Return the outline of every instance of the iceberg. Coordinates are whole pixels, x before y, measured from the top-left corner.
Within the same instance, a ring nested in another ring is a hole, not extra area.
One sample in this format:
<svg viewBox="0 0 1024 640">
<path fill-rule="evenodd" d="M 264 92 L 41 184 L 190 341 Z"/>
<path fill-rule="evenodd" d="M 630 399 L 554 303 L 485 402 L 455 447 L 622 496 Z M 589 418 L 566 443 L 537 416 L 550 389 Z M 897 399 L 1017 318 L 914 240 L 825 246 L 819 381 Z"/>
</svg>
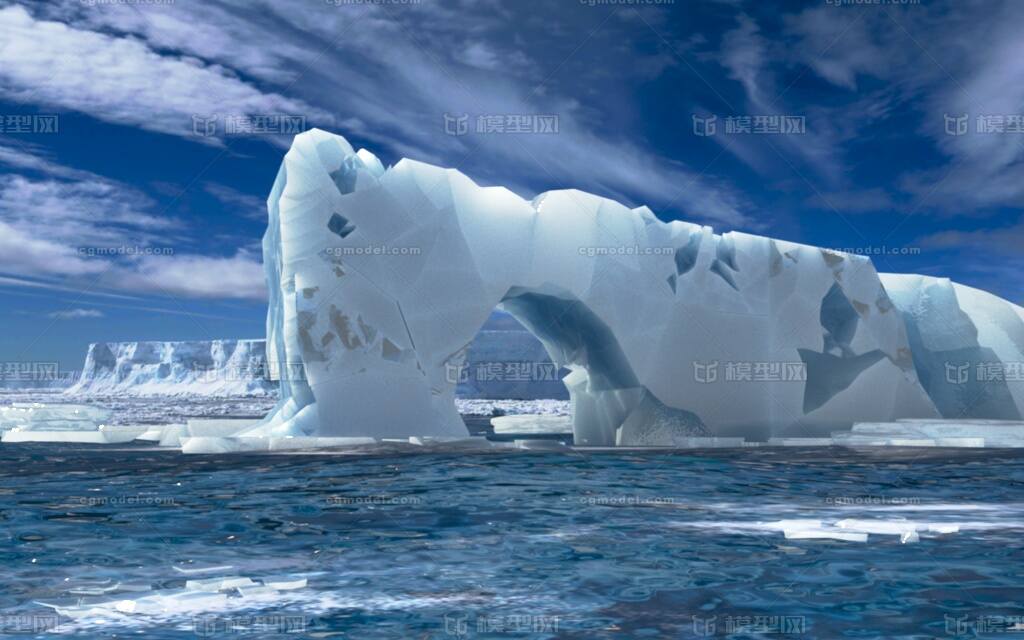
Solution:
<svg viewBox="0 0 1024 640">
<path fill-rule="evenodd" d="M 277 385 L 266 376 L 265 340 L 210 340 L 206 341 L 167 341 L 96 343 L 90 344 L 79 379 L 64 392 L 70 395 L 124 395 L 141 396 L 164 395 L 205 395 L 209 396 L 268 395 L 276 393 Z"/>
<path fill-rule="evenodd" d="M 696 438 L 822 436 L 860 422 L 887 422 L 904 419 L 1022 419 L 1024 395 L 1020 380 L 979 381 L 974 373 L 1024 362 L 1024 310 L 995 296 L 936 277 L 878 274 L 869 258 L 735 231 L 724 233 L 684 221 L 662 222 L 646 207 L 630 208 L 609 199 L 572 189 L 549 191 L 527 201 L 503 187 L 481 187 L 459 171 L 405 159 L 387 169 L 369 150 L 354 150 L 345 138 L 315 129 L 297 135 L 281 166 L 268 200 L 269 224 L 262 243 L 268 284 L 267 365 L 281 386 L 280 402 L 264 420 L 236 436 L 404 439 L 412 437 L 461 438 L 468 433 L 453 404 L 458 380 L 450 374 L 465 364 L 468 346 L 496 307 L 510 314 L 540 340 L 552 362 L 567 372 L 562 379 L 570 397 L 576 446 L 660 446 Z"/>
</svg>

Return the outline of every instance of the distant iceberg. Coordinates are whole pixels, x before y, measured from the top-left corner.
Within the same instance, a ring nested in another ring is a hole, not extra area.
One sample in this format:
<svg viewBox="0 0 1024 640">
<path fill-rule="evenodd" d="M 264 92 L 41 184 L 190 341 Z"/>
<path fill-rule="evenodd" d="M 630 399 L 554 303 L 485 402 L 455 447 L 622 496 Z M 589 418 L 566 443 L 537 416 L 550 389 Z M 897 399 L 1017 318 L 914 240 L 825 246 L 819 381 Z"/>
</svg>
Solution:
<svg viewBox="0 0 1024 640">
<path fill-rule="evenodd" d="M 460 172 L 406 159 L 387 169 L 366 149 L 354 150 L 343 137 L 313 129 L 294 138 L 268 199 L 269 225 L 262 245 L 269 287 L 267 364 L 281 381 L 281 400 L 269 416 L 243 435 L 286 437 L 458 438 L 467 435 L 454 403 L 457 381 L 450 373 L 464 365 L 470 342 L 496 306 L 508 312 L 540 339 L 554 363 L 570 371 L 563 379 L 572 400 L 575 444 L 595 446 L 654 445 L 704 437 L 822 436 L 855 423 L 916 418 L 972 418 L 1020 420 L 1024 409 L 1024 382 L 1004 373 L 1024 361 L 1024 310 L 994 296 L 935 277 L 878 275 L 869 258 L 736 232 L 715 235 L 711 228 L 683 222 L 662 222 L 646 207 L 633 208 L 577 190 L 550 191 L 528 201 L 501 187 L 480 187 Z"/>
<path fill-rule="evenodd" d="M 277 393 L 277 384 L 268 378 L 265 351 L 265 340 L 162 341 L 134 342 L 104 342 L 90 344 L 80 378 L 65 391 L 71 395 L 110 394 L 140 396 L 165 395 L 205 395 L 209 396 L 268 395 Z"/>
</svg>

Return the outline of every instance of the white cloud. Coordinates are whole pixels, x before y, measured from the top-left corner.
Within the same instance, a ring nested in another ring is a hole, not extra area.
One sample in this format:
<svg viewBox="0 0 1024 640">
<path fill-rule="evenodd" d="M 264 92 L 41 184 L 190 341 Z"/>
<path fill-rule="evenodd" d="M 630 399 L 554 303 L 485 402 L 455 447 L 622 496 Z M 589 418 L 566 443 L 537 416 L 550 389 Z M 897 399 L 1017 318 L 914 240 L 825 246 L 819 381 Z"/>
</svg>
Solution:
<svg viewBox="0 0 1024 640">
<path fill-rule="evenodd" d="M 95 176 L 88 180 L 37 180 L 16 174 L 8 174 L 0 187 L 0 219 L 16 227 L 28 236 L 87 247 L 122 245 L 131 242 L 148 243 L 164 236 L 181 224 L 172 218 L 153 213 L 156 204 L 145 195 L 131 187 Z"/>
<path fill-rule="evenodd" d="M 740 82 L 746 91 L 749 100 L 756 105 L 766 105 L 769 98 L 764 95 L 759 80 L 767 75 L 766 64 L 766 44 L 756 23 L 748 15 L 741 15 L 738 20 L 738 26 L 723 35 L 721 64 L 729 70 L 730 77 Z"/>
<path fill-rule="evenodd" d="M 112 3 L 91 7 L 81 0 L 50 1 L 38 7 L 37 17 L 73 24 L 80 29 L 87 27 L 93 31 L 117 34 L 131 34 L 146 42 L 152 50 L 183 53 L 208 63 L 221 63 L 243 71 L 254 78 L 286 84 L 295 80 L 298 75 L 285 62 L 309 59 L 311 53 L 307 47 L 293 46 L 280 40 L 271 46 L 250 39 L 254 31 L 247 21 L 237 20 L 231 9 L 213 2 L 177 3 L 154 3 L 143 6 L 130 3 Z"/>
<path fill-rule="evenodd" d="M 467 64 L 481 69 L 490 70 L 496 69 L 501 65 L 502 61 L 498 54 L 485 43 L 481 42 L 473 42 L 466 47 L 463 53 L 463 61 Z"/>
<path fill-rule="evenodd" d="M 85 259 L 70 246 L 41 237 L 37 237 L 5 222 L 0 219 L 0 254 L 5 258 L 0 268 L 4 271 L 27 275 L 69 275 L 82 276 L 100 273 L 106 268 L 102 264 Z"/>
<path fill-rule="evenodd" d="M 61 320 L 68 320 L 90 318 L 101 318 L 105 316 L 100 310 L 75 308 L 67 310 L 54 312 L 47 314 L 48 318 Z"/>
<path fill-rule="evenodd" d="M 44 151 L 37 146 L 20 142 L 20 146 L 15 147 L 14 140 L 9 142 L 0 139 L 0 163 L 16 169 L 39 172 L 49 176 L 68 179 L 89 180 L 96 178 L 95 174 L 58 164 L 45 157 Z"/>
<path fill-rule="evenodd" d="M 893 32 L 894 26 L 876 6 L 872 12 L 836 10 L 833 6 L 823 5 L 784 17 L 784 24 L 788 32 L 796 37 L 794 48 L 789 52 L 792 57 L 806 64 L 818 75 L 834 85 L 856 91 L 858 75 L 880 76 L 889 72 L 891 59 L 879 42 L 887 40 L 895 47 L 908 47 L 905 37 Z"/>
<path fill-rule="evenodd" d="M 172 6 L 104 7 L 104 11 L 85 11 L 78 3 L 68 2 L 40 10 L 47 18 L 77 25 L 73 29 L 33 20 L 33 35 L 55 34 L 57 44 L 46 44 L 47 60 L 68 48 L 85 58 L 111 49 L 132 60 L 108 70 L 101 56 L 52 80 L 35 72 L 20 83 L 49 96 L 51 84 L 65 88 L 59 99 L 126 122 L 161 130 L 191 126 L 181 121 L 182 114 L 239 111 L 254 101 L 260 109 L 338 115 L 336 132 L 372 141 L 380 151 L 462 169 L 483 181 L 540 185 L 582 188 L 642 204 L 674 201 L 692 217 L 733 226 L 755 226 L 747 204 L 735 189 L 680 164 L 657 156 L 607 125 L 601 112 L 556 95 L 557 84 L 538 85 L 556 68 L 522 43 L 507 42 L 509 16 L 484 5 L 377 6 L 371 3 L 336 6 L 330 3 L 249 1 L 217 3 L 176 3 Z M 443 134 L 442 117 L 445 112 L 481 114 L 558 114 L 561 132 L 553 136 L 472 136 L 462 139 Z M 94 81 L 102 90 L 102 104 L 82 105 L 69 74 L 82 83 Z M 281 87 L 280 94 L 258 93 L 239 78 L 249 76 Z M 138 105 L 141 94 L 155 95 L 159 105 Z M 538 27 L 557 35 L 558 25 L 538 22 Z M 136 76 L 167 78 L 158 87 Z M 152 121 L 141 122 L 138 113 L 153 113 Z M 110 94 L 104 87 L 115 78 L 118 85 Z M 281 95 L 300 96 L 280 106 Z"/>
<path fill-rule="evenodd" d="M 33 149 L 15 150 L 0 145 L 0 162 L 22 169 L 42 171 L 64 179 L 37 179 L 18 174 L 6 174 L 0 185 L 0 254 L 5 258 L 0 267 L 0 284 L 78 292 L 83 296 L 115 291 L 189 297 L 261 300 L 265 298 L 264 277 L 259 259 L 242 250 L 230 257 L 198 256 L 183 222 L 162 214 L 148 196 L 126 185 L 92 173 L 65 167 L 33 153 Z M 221 197 L 245 195 L 215 189 Z"/>
<path fill-rule="evenodd" d="M 786 115 L 804 119 L 804 132 L 774 136 L 719 136 L 714 138 L 734 155 L 760 173 L 765 174 L 781 171 L 804 180 L 806 172 L 825 179 L 831 187 L 838 187 L 843 173 L 841 146 L 835 129 L 822 114 L 805 106 L 796 110 L 791 109 L 784 100 L 788 87 L 779 85 L 770 63 L 780 55 L 778 44 L 768 41 L 754 20 L 744 13 L 737 18 L 737 26 L 723 35 L 718 60 L 732 78 L 742 85 L 745 95 L 745 103 L 734 107 L 741 115 Z M 785 154 L 795 156 L 791 161 Z M 799 171 L 799 165 L 804 165 L 803 171 Z"/>
<path fill-rule="evenodd" d="M 283 114 L 303 116 L 311 120 L 330 122 L 330 115 L 301 101 L 262 91 L 237 77 L 229 68 L 216 64 L 207 64 L 196 58 L 160 55 L 139 39 L 113 36 L 73 27 L 58 21 L 37 20 L 22 7 L 14 5 L 0 9 L 0 33 L 0 96 L 10 101 L 44 105 L 49 108 L 70 109 L 86 113 L 101 120 L 176 135 L 192 135 L 192 115 L 207 116 L 215 114 Z"/>
<path fill-rule="evenodd" d="M 266 298 L 266 287 L 263 269 L 260 260 L 242 250 L 230 257 L 214 257 L 201 255 L 147 256 L 138 261 L 130 272 L 116 275 L 122 280 L 121 284 L 133 290 L 176 296 L 203 298 L 232 298 L 261 300 Z"/>
<path fill-rule="evenodd" d="M 818 76 L 839 87 L 853 89 L 863 86 L 861 80 L 882 80 L 890 94 L 881 99 L 916 105 L 921 118 L 919 130 L 912 132 L 930 140 L 946 162 L 942 166 L 921 170 L 910 168 L 899 179 L 902 188 L 930 207 L 954 215 L 979 215 L 994 207 L 1024 207 L 1024 182 L 1019 178 L 1024 154 L 1019 135 L 979 134 L 973 132 L 976 116 L 1024 113 L 1024 41 L 1020 37 L 1020 26 L 1024 20 L 1024 4 L 1017 2 L 992 3 L 975 0 L 960 0 L 912 5 L 901 8 L 878 6 L 866 11 L 846 12 L 828 6 L 809 9 L 786 19 L 789 34 L 795 38 L 791 51 L 794 61 L 808 65 Z M 962 136 L 950 136 L 945 133 L 944 115 L 969 115 L 972 132 Z M 876 115 L 850 108 L 842 112 L 842 117 L 877 124 Z"/>
</svg>

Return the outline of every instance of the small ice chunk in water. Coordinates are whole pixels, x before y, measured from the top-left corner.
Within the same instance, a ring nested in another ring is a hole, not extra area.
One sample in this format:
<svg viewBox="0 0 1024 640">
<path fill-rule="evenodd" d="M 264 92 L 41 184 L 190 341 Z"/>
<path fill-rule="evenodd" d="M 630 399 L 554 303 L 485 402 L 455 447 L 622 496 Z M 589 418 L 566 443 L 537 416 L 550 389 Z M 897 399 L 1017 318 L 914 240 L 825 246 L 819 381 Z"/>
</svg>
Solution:
<svg viewBox="0 0 1024 640">
<path fill-rule="evenodd" d="M 290 590 L 305 588 L 307 585 L 307 578 L 302 577 L 284 576 L 267 577 L 263 581 L 264 585 L 279 591 Z"/>
<path fill-rule="evenodd" d="M 160 593 L 132 600 L 128 599 L 119 601 L 114 605 L 117 611 L 124 613 L 149 614 L 172 613 L 184 611 L 202 610 L 223 605 L 227 602 L 227 594 L 214 591 L 190 591 L 176 590 L 171 592 Z"/>
<path fill-rule="evenodd" d="M 853 542 L 866 542 L 868 537 L 868 533 L 849 532 L 827 529 L 798 529 L 794 530 L 788 529 L 784 531 L 785 539 L 830 539 Z"/>
<path fill-rule="evenodd" d="M 172 565 L 172 568 L 176 571 L 183 574 L 193 574 L 206 573 L 218 571 L 225 571 L 230 570 L 234 567 L 230 565 L 222 565 L 203 567 L 181 567 Z"/>
<path fill-rule="evenodd" d="M 275 595 L 279 592 L 277 589 L 264 585 L 255 585 L 253 586 L 241 586 L 237 588 L 241 596 L 246 597 L 259 597 L 269 595 Z"/>
<path fill-rule="evenodd" d="M 901 535 L 906 532 L 915 531 L 924 526 L 914 522 L 898 520 L 894 521 L 882 520 L 856 519 L 844 519 L 837 522 L 836 526 L 840 528 L 875 534 L 897 535 Z"/>
<path fill-rule="evenodd" d="M 246 586 L 252 586 L 256 584 L 254 581 L 247 577 L 219 577 L 214 578 L 195 580 L 188 580 L 186 583 L 186 589 L 197 591 L 216 591 Z"/>
</svg>

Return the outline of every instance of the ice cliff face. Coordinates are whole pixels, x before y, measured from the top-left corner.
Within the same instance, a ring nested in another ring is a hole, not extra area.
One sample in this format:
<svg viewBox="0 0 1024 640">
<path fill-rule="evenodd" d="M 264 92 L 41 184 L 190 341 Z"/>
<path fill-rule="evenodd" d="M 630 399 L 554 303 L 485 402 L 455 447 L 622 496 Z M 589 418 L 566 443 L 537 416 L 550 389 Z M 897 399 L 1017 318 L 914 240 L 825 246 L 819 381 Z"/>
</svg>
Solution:
<svg viewBox="0 0 1024 640">
<path fill-rule="evenodd" d="M 93 343 L 89 347 L 82 373 L 78 381 L 65 391 L 70 394 L 183 395 L 189 394 L 218 396 L 239 395 L 264 395 L 277 392 L 277 384 L 267 379 L 265 340 L 215 340 L 207 341 Z"/>
<path fill-rule="evenodd" d="M 1019 381 L 996 386 L 966 384 L 958 367 L 1006 366 L 1022 359 L 1023 310 L 993 296 L 944 281 L 903 275 L 880 278 L 868 258 L 736 232 L 716 234 L 709 228 L 683 222 L 661 223 L 646 206 L 634 209 L 578 190 L 549 191 L 529 202 L 501 187 L 481 187 L 459 172 L 404 159 L 386 170 L 368 150 L 355 151 L 343 138 L 314 129 L 295 138 L 268 199 L 269 223 L 263 244 L 270 296 L 267 327 L 269 365 L 282 379 L 282 402 L 251 434 L 359 437 L 460 436 L 467 433 L 453 405 L 457 382 L 450 373 L 464 364 L 469 343 L 496 305 L 511 314 L 541 340 L 553 361 L 571 371 L 563 380 L 572 398 L 577 445 L 653 444 L 693 435 L 819 434 L 860 421 L 945 417 L 1020 417 L 1024 404 Z"/>
</svg>

